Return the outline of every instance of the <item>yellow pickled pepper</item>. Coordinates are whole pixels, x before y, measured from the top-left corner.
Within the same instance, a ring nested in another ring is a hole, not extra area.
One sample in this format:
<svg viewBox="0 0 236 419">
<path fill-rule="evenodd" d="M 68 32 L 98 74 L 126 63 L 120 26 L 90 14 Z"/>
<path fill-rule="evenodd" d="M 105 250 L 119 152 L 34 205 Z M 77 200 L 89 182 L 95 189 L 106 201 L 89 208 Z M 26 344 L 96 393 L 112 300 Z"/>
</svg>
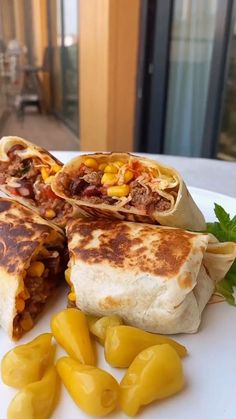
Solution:
<svg viewBox="0 0 236 419">
<path fill-rule="evenodd" d="M 95 365 L 95 358 L 91 341 L 87 322 L 85 314 L 79 310 L 75 308 L 67 308 L 54 315 L 51 320 L 51 329 L 54 336 L 57 341 L 65 350 L 71 357 L 75 359 L 84 364 Z"/>
<path fill-rule="evenodd" d="M 122 318 L 118 315 L 112 315 L 108 316 L 104 316 L 100 318 L 93 316 L 87 316 L 89 327 L 90 332 L 95 336 L 102 345 L 104 345 L 106 335 L 108 328 L 123 324 L 123 322 Z"/>
<path fill-rule="evenodd" d="M 1 363 L 1 373 L 3 382 L 8 385 L 18 389 L 22 388 L 26 385 L 35 381 L 38 381 L 42 376 L 47 367 L 52 364 L 55 353 L 55 346 L 52 345 L 52 333 L 45 333 L 40 335 L 33 340 L 25 344 L 17 346 L 5 354 Z"/>
<path fill-rule="evenodd" d="M 124 376 L 120 384 L 120 406 L 125 413 L 130 416 L 135 416 L 138 412 L 141 406 L 147 405 L 156 400 L 159 400 L 170 396 L 180 391 L 184 385 L 184 377 L 180 358 L 175 350 L 168 344 L 163 344 L 150 347 L 139 353 L 130 366 Z"/>
<path fill-rule="evenodd" d="M 116 408 L 119 396 L 119 385 L 113 376 L 107 372 L 99 368 L 82 364 L 69 357 L 62 357 L 57 362 L 56 367 L 59 375 L 63 383 L 76 404 L 84 411 L 90 415 L 101 416 L 105 416 Z"/>
<path fill-rule="evenodd" d="M 7 417 L 9 419 L 18 419 L 22 418 L 27 419 L 48 419 L 52 413 L 57 401 L 60 383 L 58 375 L 55 366 L 51 366 L 45 373 L 41 380 L 27 385 L 23 389 L 18 392 L 11 402 L 8 408 Z"/>
<path fill-rule="evenodd" d="M 185 356 L 187 352 L 185 347 L 174 340 L 164 336 L 151 333 L 145 331 L 131 326 L 120 325 L 108 328 L 106 333 L 105 346 L 105 356 L 106 360 L 110 365 L 114 367 L 125 368 L 129 366 L 138 353 L 147 348 L 154 345 L 167 343 L 173 347 L 179 355 L 181 357 Z"/>
</svg>

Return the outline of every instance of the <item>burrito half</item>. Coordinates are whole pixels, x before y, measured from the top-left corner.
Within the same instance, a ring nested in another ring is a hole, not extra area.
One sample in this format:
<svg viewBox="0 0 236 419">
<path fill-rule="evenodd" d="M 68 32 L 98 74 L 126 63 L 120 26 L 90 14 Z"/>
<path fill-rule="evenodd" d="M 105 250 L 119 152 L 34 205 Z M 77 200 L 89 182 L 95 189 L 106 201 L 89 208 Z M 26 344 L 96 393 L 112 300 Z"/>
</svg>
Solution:
<svg viewBox="0 0 236 419">
<path fill-rule="evenodd" d="M 117 314 L 121 316 L 126 323 L 155 333 L 169 334 L 182 333 L 193 333 L 197 331 L 200 324 L 202 312 L 213 292 L 215 287 L 215 282 L 221 280 L 229 269 L 236 256 L 236 243 L 219 243 L 214 237 L 207 234 L 193 233 L 179 229 L 138 223 L 106 220 L 84 220 L 70 221 L 67 231 L 70 259 L 69 265 L 71 272 L 70 281 L 76 300 L 76 304 L 79 308 L 87 313 L 99 316 Z"/>
<path fill-rule="evenodd" d="M 20 137 L 3 137 L 0 142 L 0 190 L 21 203 L 36 211 L 44 218 L 53 222 L 61 227 L 64 227 L 68 218 L 72 216 L 74 210 L 72 206 L 64 200 L 55 195 L 51 188 L 51 182 L 54 175 L 62 168 L 62 163 L 60 162 L 47 151 L 21 138 Z"/>
<path fill-rule="evenodd" d="M 46 302 L 55 290 L 63 276 L 65 263 L 65 242 L 63 234 L 52 225 L 24 206 L 10 199 L 0 198 L 0 326 L 8 333 L 11 338 L 16 339 L 20 338 L 24 333 L 33 327 L 37 316 L 42 310 Z"/>
<path fill-rule="evenodd" d="M 81 214 L 87 216 L 113 218 L 117 218 L 121 220 L 138 221 L 196 230 L 205 230 L 205 221 L 203 215 L 193 200 L 180 175 L 177 171 L 152 160 L 125 153 L 116 153 L 102 154 L 98 153 L 76 157 L 67 164 L 63 168 L 56 176 L 52 184 L 52 190 L 58 195 L 79 207 Z"/>
</svg>

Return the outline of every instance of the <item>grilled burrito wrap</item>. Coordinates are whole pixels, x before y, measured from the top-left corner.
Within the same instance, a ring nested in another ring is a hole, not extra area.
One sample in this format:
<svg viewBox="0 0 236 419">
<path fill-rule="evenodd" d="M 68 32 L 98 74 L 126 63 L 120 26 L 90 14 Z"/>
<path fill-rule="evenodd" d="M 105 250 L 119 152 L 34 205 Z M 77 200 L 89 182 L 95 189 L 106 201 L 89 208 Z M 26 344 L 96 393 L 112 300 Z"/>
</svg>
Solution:
<svg viewBox="0 0 236 419">
<path fill-rule="evenodd" d="M 65 243 L 64 235 L 54 226 L 41 218 L 34 212 L 15 201 L 8 199 L 0 198 L 0 325 L 9 335 L 12 339 L 18 339 L 24 333 L 33 327 L 36 317 L 42 310 L 47 300 L 53 293 L 64 275 L 65 256 L 64 255 Z"/>
<path fill-rule="evenodd" d="M 165 334 L 186 333 L 192 333 L 197 331 L 200 324 L 202 312 L 214 290 L 216 281 L 221 280 L 229 269 L 236 256 L 236 243 L 219 243 L 212 235 L 188 232 L 180 229 L 137 223 L 107 220 L 83 220 L 71 221 L 67 228 L 68 243 L 70 256 L 70 281 L 72 290 L 75 294 L 75 303 L 79 308 L 87 313 L 98 316 L 117 314 L 121 316 L 126 323 L 152 332 Z"/>
<path fill-rule="evenodd" d="M 72 206 L 64 200 L 55 195 L 51 188 L 51 182 L 54 175 L 62 168 L 62 163 L 60 162 L 47 151 L 21 138 L 9 136 L 11 137 L 3 137 L 0 142 L 0 190 L 37 212 L 44 218 L 53 222 L 61 227 L 64 227 L 68 218 L 72 215 L 74 210 Z"/>
<path fill-rule="evenodd" d="M 54 192 L 69 202 L 78 206 L 82 215 L 98 217 L 115 218 L 122 220 L 146 222 L 195 230 L 205 230 L 205 221 L 201 212 L 193 200 L 182 179 L 178 172 L 155 161 L 125 153 L 97 153 L 77 157 L 70 161 L 55 177 L 52 186 Z"/>
</svg>

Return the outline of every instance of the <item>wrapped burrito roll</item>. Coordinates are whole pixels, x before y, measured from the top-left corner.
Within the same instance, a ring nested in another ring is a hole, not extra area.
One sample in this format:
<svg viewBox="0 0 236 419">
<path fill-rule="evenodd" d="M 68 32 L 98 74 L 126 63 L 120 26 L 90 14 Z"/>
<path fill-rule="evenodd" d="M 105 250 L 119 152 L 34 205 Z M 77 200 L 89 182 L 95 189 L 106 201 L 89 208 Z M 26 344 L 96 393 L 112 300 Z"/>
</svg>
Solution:
<svg viewBox="0 0 236 419">
<path fill-rule="evenodd" d="M 205 221 L 203 215 L 193 200 L 182 179 L 178 172 L 153 160 L 124 153 L 97 154 L 78 156 L 64 166 L 61 172 L 56 175 L 52 185 L 54 192 L 72 204 L 76 204 L 80 209 L 81 214 L 88 216 L 114 218 L 122 220 L 146 222 L 195 230 L 205 230 Z"/>
<path fill-rule="evenodd" d="M 18 339 L 24 333 L 33 327 L 36 317 L 42 310 L 47 300 L 53 293 L 64 275 L 65 257 L 65 239 L 60 229 L 42 219 L 34 212 L 15 201 L 8 199 L 0 198 L 0 325 L 9 335 L 12 339 Z"/>
<path fill-rule="evenodd" d="M 215 281 L 222 279 L 232 264 L 236 256 L 236 243 L 219 243 L 208 234 L 194 233 L 174 228 L 120 221 L 83 219 L 70 222 L 67 228 L 71 275 L 70 281 L 76 296 L 76 304 L 79 308 L 87 313 L 98 316 L 117 314 L 121 316 L 126 323 L 156 333 L 168 334 L 183 333 L 192 333 L 197 331 L 200 324 L 202 312 L 213 292 L 215 287 Z"/>
<path fill-rule="evenodd" d="M 62 168 L 62 163 L 60 162 L 47 151 L 21 138 L 20 137 L 3 137 L 0 142 L 0 190 L 12 197 L 16 200 L 39 213 L 44 218 L 53 222 L 61 227 L 64 227 L 68 218 L 72 216 L 74 210 L 72 206 L 64 200 L 55 195 L 51 188 L 51 182 L 54 175 Z"/>
</svg>

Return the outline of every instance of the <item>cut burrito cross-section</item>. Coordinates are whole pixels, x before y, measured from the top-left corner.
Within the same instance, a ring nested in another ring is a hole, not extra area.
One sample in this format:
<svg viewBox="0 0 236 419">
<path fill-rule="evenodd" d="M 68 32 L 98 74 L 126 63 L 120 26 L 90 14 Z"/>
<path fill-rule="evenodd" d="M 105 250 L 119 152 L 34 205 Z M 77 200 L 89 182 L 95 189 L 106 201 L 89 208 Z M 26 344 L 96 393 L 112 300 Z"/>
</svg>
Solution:
<svg viewBox="0 0 236 419">
<path fill-rule="evenodd" d="M 0 198 L 0 325 L 9 335 L 12 339 L 18 339 L 26 332 L 33 327 L 37 317 L 43 309 L 45 304 L 63 278 L 64 274 L 64 267 L 67 262 L 66 257 L 65 238 L 58 228 L 44 220 L 35 213 L 17 202 L 9 199 Z"/>
<path fill-rule="evenodd" d="M 52 183 L 52 188 L 55 193 L 78 207 L 82 215 L 87 216 L 111 218 L 117 218 L 122 220 L 146 222 L 195 230 L 205 230 L 205 221 L 201 212 L 193 200 L 180 175 L 177 171 L 153 160 L 125 153 L 97 153 L 93 154 L 78 156 L 65 165 L 61 171 L 56 175 Z"/>
<path fill-rule="evenodd" d="M 51 221 L 61 227 L 65 227 L 67 221 L 75 212 L 73 207 L 63 199 L 55 195 L 51 188 L 51 182 L 56 173 L 61 170 L 63 164 L 47 151 L 19 137 L 12 137 L 3 137 L 0 142 L 0 190 L 11 197 L 39 213 L 44 218 Z"/>
</svg>

